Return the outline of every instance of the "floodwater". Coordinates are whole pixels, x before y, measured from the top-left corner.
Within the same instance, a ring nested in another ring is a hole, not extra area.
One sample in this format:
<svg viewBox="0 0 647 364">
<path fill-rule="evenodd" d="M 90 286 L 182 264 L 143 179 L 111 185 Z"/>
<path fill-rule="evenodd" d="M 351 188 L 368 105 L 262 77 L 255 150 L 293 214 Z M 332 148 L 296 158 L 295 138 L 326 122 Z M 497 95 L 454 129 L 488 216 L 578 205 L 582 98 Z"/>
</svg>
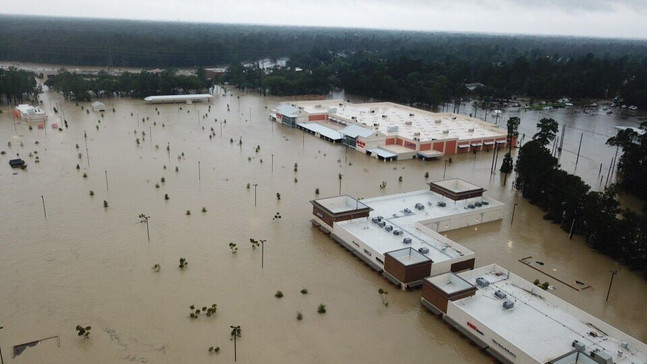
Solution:
<svg viewBox="0 0 647 364">
<path fill-rule="evenodd" d="M 56 335 L 60 340 L 46 340 L 8 361 L 18 363 L 180 363 L 233 362 L 235 345 L 229 336 L 231 325 L 241 325 L 243 336 L 236 341 L 238 362 L 245 363 L 420 363 L 425 362 L 490 363 L 494 360 L 419 305 L 420 291 L 401 292 L 309 223 L 312 199 L 339 193 L 338 173 L 342 173 L 342 193 L 364 198 L 425 188 L 427 170 L 432 181 L 456 176 L 485 187 L 488 195 L 507 203 L 511 213 L 502 221 L 450 232 L 446 234 L 476 253 L 478 266 L 495 262 L 532 281 L 537 278 L 555 285 L 555 294 L 643 341 L 647 340 L 647 281 L 587 247 L 579 236 L 572 240 L 558 226 L 542 220 L 542 212 L 522 199 L 499 174 L 490 174 L 492 153 L 455 156 L 444 173 L 444 160 L 424 162 L 417 160 L 384 163 L 298 131 L 268 122 L 267 114 L 281 99 L 246 94 L 222 96 L 222 89 L 210 105 L 148 105 L 132 99 L 104 100 L 109 111 L 85 113 L 90 103 L 65 103 L 55 92 L 41 95 L 47 111 L 58 105 L 59 113 L 49 115 L 52 123 L 63 114 L 70 128 L 28 130 L 27 123 L 14 124 L 9 107 L 0 116 L 0 161 L 0 197 L 2 201 L 0 239 L 0 344 L 7 359 L 16 345 Z M 561 163 L 572 172 L 580 129 L 586 131 L 578 171 L 586 181 L 597 181 L 598 162 L 612 159 L 615 149 L 603 146 L 613 124 L 638 123 L 607 115 L 595 117 L 555 113 L 556 119 L 569 125 Z M 544 261 L 558 277 L 590 283 L 592 288 L 576 292 L 517 261 L 528 256 Z M 205 306 L 218 305 L 216 317 L 189 318 L 189 305 Z M 528 139 L 541 112 L 526 112 L 520 130 Z M 29 165 L 26 170 L 10 170 L 7 161 L 18 153 Z M 89 341 L 76 337 L 75 325 L 92 326 Z M 611 269 L 618 269 L 608 303 L 604 303 Z M 266 239 L 263 258 L 260 248 L 252 249 L 249 238 Z M 138 215 L 149 215 L 150 241 Z M 377 289 L 387 289 L 388 308 L 383 305 Z M 182 256 L 190 263 L 184 271 L 177 267 Z M 220 346 L 219 354 L 209 354 L 209 346 Z M 328 308 L 325 314 L 316 313 L 321 302 Z M 285 293 L 281 300 L 273 296 L 278 289 Z M 152 272 L 153 264 L 161 264 L 161 272 Z M 234 255 L 228 244 L 232 242 L 238 245 Z M 511 225 L 512 204 L 517 204 Z M 300 310 L 304 320 L 295 319 Z"/>
</svg>

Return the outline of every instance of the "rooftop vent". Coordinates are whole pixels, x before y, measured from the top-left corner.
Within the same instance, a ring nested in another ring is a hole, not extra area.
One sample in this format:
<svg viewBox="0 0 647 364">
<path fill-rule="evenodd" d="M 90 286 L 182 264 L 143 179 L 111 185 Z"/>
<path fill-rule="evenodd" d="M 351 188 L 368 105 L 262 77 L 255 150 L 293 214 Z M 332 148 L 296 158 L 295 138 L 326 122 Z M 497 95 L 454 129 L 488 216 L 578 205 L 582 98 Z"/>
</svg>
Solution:
<svg viewBox="0 0 647 364">
<path fill-rule="evenodd" d="M 503 308 L 506 310 L 512 309 L 514 306 L 514 302 L 510 301 L 511 300 L 507 300 L 503 302 Z"/>
<path fill-rule="evenodd" d="M 579 340 L 574 340 L 572 343 L 572 347 L 576 349 L 577 351 L 584 352 L 585 350 L 585 344 L 578 341 Z"/>
<path fill-rule="evenodd" d="M 452 120 L 456 120 L 457 118 L 458 117 L 454 116 L 453 115 Z"/>
<path fill-rule="evenodd" d="M 427 254 L 429 253 L 429 249 L 425 247 L 422 247 L 418 249 L 418 252 L 422 254 Z"/>
<path fill-rule="evenodd" d="M 504 291 L 498 290 L 493 294 L 498 298 L 501 299 L 503 299 L 507 297 L 506 293 L 502 292 Z"/>
<path fill-rule="evenodd" d="M 398 126 L 394 125 L 392 126 L 387 126 L 387 132 L 389 133 L 393 133 L 398 132 L 399 128 Z"/>
<path fill-rule="evenodd" d="M 470 128 L 469 127 L 468 132 L 474 132 L 474 128 Z"/>
<path fill-rule="evenodd" d="M 387 115 L 386 114 L 382 114 L 382 118 L 387 118 Z"/>
<path fill-rule="evenodd" d="M 421 203 L 416 203 L 414 207 L 418 210 L 424 210 L 425 208 L 425 206 Z"/>
<path fill-rule="evenodd" d="M 393 226 L 391 225 L 389 225 L 385 227 L 385 229 L 387 232 L 391 232 L 393 230 Z"/>
<path fill-rule="evenodd" d="M 412 213 L 412 212 L 409 208 L 405 208 L 403 211 L 408 214 Z"/>
<path fill-rule="evenodd" d="M 478 277 L 476 280 L 477 285 L 481 287 L 485 287 L 489 286 L 490 282 L 485 279 L 486 278 Z"/>
<path fill-rule="evenodd" d="M 436 124 L 440 124 L 442 121 L 443 120 L 437 119 L 435 121 Z"/>
<path fill-rule="evenodd" d="M 352 120 L 356 120 L 358 118 L 356 116 L 352 116 L 351 118 Z"/>
<path fill-rule="evenodd" d="M 420 132 L 414 132 L 413 135 L 416 136 L 420 136 Z"/>
<path fill-rule="evenodd" d="M 370 113 L 375 113 L 375 110 L 370 110 Z"/>
<path fill-rule="evenodd" d="M 316 106 L 315 104 L 315 108 L 320 108 L 323 106 L 321 104 L 317 104 Z"/>
<path fill-rule="evenodd" d="M 393 233 L 394 235 L 398 236 L 403 234 L 404 233 L 400 230 L 394 230 Z"/>
<path fill-rule="evenodd" d="M 449 134 L 449 130 L 443 130 L 442 133 L 445 134 Z"/>
<path fill-rule="evenodd" d="M 378 224 L 381 220 L 376 217 L 373 217 L 371 220 L 372 222 L 377 224 L 377 222 Z"/>
<path fill-rule="evenodd" d="M 379 227 L 383 227 L 386 226 L 386 222 L 384 221 L 380 221 L 378 224 Z"/>
<path fill-rule="evenodd" d="M 412 124 L 412 122 L 411 121 L 407 121 L 406 120 L 405 125 L 411 126 Z"/>
<path fill-rule="evenodd" d="M 438 201 L 437 204 L 437 206 L 441 207 L 445 207 L 446 205 L 447 204 L 443 201 Z"/>
<path fill-rule="evenodd" d="M 412 243 L 412 239 L 407 237 L 408 238 L 404 238 L 403 241 L 404 244 L 410 244 Z"/>
</svg>

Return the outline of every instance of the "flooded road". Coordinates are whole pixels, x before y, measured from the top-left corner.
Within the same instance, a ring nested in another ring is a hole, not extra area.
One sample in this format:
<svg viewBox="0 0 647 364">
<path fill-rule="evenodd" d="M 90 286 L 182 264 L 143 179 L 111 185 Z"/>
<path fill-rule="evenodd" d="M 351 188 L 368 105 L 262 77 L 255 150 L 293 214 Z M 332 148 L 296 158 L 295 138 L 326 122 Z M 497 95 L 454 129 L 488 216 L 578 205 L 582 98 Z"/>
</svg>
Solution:
<svg viewBox="0 0 647 364">
<path fill-rule="evenodd" d="M 109 107 L 105 113 L 85 112 L 90 103 L 64 103 L 56 93 L 43 95 L 43 108 L 51 111 L 50 123 L 64 115 L 70 128 L 29 130 L 27 123 L 14 124 L 8 107 L 0 115 L 0 158 L 1 209 L 0 250 L 0 343 L 6 358 L 14 345 L 54 336 L 61 339 L 44 341 L 10 360 L 16 363 L 125 362 L 148 363 L 174 363 L 233 362 L 235 344 L 229 339 L 230 325 L 241 325 L 242 337 L 237 340 L 237 360 L 242 363 L 462 362 L 491 364 L 492 359 L 419 305 L 420 291 L 402 292 L 310 224 L 311 199 L 338 194 L 338 173 L 343 173 L 342 193 L 365 197 L 424 189 L 428 180 L 442 180 L 444 160 L 384 163 L 298 131 L 268 122 L 267 114 L 281 99 L 244 94 L 223 96 L 221 91 L 210 104 L 148 105 L 137 99 L 101 100 Z M 542 219 L 542 212 L 522 199 L 499 174 L 490 175 L 491 153 L 455 156 L 446 171 L 447 178 L 459 177 L 486 188 L 489 196 L 507 203 L 511 215 L 513 203 L 517 203 L 513 225 L 509 216 L 503 221 L 450 232 L 446 234 L 476 253 L 478 266 L 495 262 L 530 280 L 546 280 L 556 287 L 555 294 L 641 340 L 647 340 L 646 318 L 647 281 L 591 250 L 577 236 L 571 241 L 559 227 Z M 599 161 L 611 160 L 614 150 L 603 145 L 613 124 L 626 122 L 612 116 L 591 117 L 554 118 L 568 125 L 564 150 L 576 151 L 580 129 L 588 131 L 577 170 L 589 184 L 598 180 Z M 558 276 L 581 280 L 593 287 L 579 292 L 551 279 L 517 261 L 530 255 L 558 268 Z M 199 308 L 217 303 L 216 317 L 189 318 L 191 304 Z M 519 130 L 529 138 L 541 113 L 526 112 Z M 27 170 L 10 170 L 8 160 L 18 154 L 28 162 Z M 76 337 L 75 325 L 92 326 L 89 341 Z M 567 171 L 572 172 L 575 156 L 565 151 L 560 162 Z M 605 302 L 611 269 L 618 269 L 609 300 Z M 260 248 L 252 249 L 249 239 L 266 239 L 263 258 Z M 150 243 L 147 239 L 146 224 L 140 222 L 139 214 L 149 215 Z M 383 305 L 377 289 L 387 289 L 389 308 Z M 183 271 L 177 265 L 183 257 L 190 263 Z M 209 354 L 209 346 L 220 346 L 220 354 Z M 327 306 L 326 314 L 317 314 L 319 303 Z M 273 296 L 278 289 L 285 293 L 281 300 Z M 150 269 L 155 263 L 162 267 L 159 273 Z M 234 255 L 229 243 L 235 243 L 238 250 Z M 62 111 L 52 113 L 59 101 Z M 295 319 L 299 311 L 303 313 L 303 321 Z"/>
</svg>

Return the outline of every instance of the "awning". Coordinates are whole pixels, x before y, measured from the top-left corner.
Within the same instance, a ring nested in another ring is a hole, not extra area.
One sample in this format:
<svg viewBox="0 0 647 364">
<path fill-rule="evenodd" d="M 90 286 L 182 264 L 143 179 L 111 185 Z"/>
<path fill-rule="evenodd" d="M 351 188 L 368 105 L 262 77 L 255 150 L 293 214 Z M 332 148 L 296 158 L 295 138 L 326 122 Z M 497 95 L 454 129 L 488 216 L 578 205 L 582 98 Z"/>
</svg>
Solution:
<svg viewBox="0 0 647 364">
<path fill-rule="evenodd" d="M 483 144 L 487 146 L 494 145 L 494 142 L 484 142 Z"/>
<path fill-rule="evenodd" d="M 504 144 L 507 142 L 503 140 L 499 140 L 501 141 L 496 141 L 497 144 Z"/>
<path fill-rule="evenodd" d="M 343 136 L 338 132 L 321 124 L 317 123 L 298 123 L 297 125 L 302 128 L 306 129 L 314 133 L 325 137 L 331 140 L 335 141 L 343 139 Z"/>
<path fill-rule="evenodd" d="M 462 145 L 458 145 L 458 148 L 469 148 L 469 144 L 464 144 Z"/>
<path fill-rule="evenodd" d="M 471 143 L 471 146 L 475 147 L 479 147 L 483 144 L 481 143 Z"/>
<path fill-rule="evenodd" d="M 380 148 L 374 148 L 369 150 L 368 150 L 372 155 L 374 154 L 381 157 L 385 159 L 389 158 L 393 158 L 397 157 L 397 154 L 393 153 L 390 152 Z"/>
</svg>

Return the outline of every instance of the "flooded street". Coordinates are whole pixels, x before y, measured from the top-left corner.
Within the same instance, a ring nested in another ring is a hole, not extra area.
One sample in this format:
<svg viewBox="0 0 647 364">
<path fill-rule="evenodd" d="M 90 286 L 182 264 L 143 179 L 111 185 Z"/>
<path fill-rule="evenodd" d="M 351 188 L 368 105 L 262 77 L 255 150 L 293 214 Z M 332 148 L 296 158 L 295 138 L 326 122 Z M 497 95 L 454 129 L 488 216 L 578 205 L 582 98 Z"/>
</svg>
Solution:
<svg viewBox="0 0 647 364">
<path fill-rule="evenodd" d="M 86 112 L 91 103 L 65 103 L 57 93 L 42 94 L 42 107 L 50 112 L 49 123 L 57 122 L 64 130 L 28 128 L 27 123 L 14 123 L 10 107 L 4 107 L 0 119 L 0 176 L 1 219 L 0 242 L 0 344 L 7 359 L 14 345 L 58 335 L 61 341 L 47 340 L 7 361 L 18 363 L 176 363 L 233 362 L 235 344 L 229 339 L 230 325 L 241 325 L 242 337 L 237 340 L 237 361 L 243 363 L 422 363 L 427 362 L 490 363 L 494 360 L 419 305 L 420 291 L 402 292 L 309 223 L 314 198 L 338 194 L 338 173 L 343 174 L 342 193 L 362 198 L 425 189 L 427 181 L 443 179 L 444 160 L 382 162 L 302 132 L 268 122 L 268 114 L 282 99 L 245 94 L 224 96 L 221 89 L 210 104 L 148 105 L 141 100 L 121 99 L 104 100 L 107 112 Z M 531 281 L 537 278 L 557 287 L 553 293 L 644 342 L 647 338 L 647 281 L 587 247 L 578 235 L 571 240 L 558 226 L 542 219 L 543 213 L 511 190 L 511 176 L 504 187 L 501 174 L 490 175 L 492 153 L 455 155 L 445 171 L 447 178 L 459 177 L 487 189 L 486 195 L 507 203 L 508 216 L 502 221 L 450 232 L 446 235 L 476 253 L 476 267 L 495 262 Z M 595 189 L 599 189 L 599 163 L 605 175 L 616 149 L 603 145 L 616 125 L 637 126 L 637 118 L 618 115 L 588 115 L 560 110 L 522 113 L 521 132 L 530 140 L 539 117 L 552 117 L 568 126 L 560 163 L 566 171 L 573 173 L 580 134 L 585 132 L 577 173 Z M 593 287 L 578 292 L 517 261 L 528 256 L 546 262 L 557 276 L 588 283 Z M 191 304 L 200 307 L 218 304 L 215 317 L 189 318 Z M 11 170 L 7 161 L 19 154 L 28 164 L 27 170 Z M 76 337 L 75 325 L 92 326 L 89 341 Z M 618 269 L 608 303 L 604 303 L 612 269 Z M 260 248 L 252 249 L 249 239 L 266 239 L 263 258 Z M 150 241 L 138 215 L 149 215 Z M 378 289 L 387 289 L 389 306 L 383 306 Z M 189 261 L 186 270 L 178 269 L 180 257 Z M 317 314 L 317 305 L 324 303 L 328 313 Z M 208 353 L 209 346 L 220 346 L 220 354 Z M 278 289 L 285 293 L 281 300 L 273 296 Z M 498 124 L 517 114 L 504 114 Z M 512 208 L 516 202 L 515 217 L 511 225 Z M 155 264 L 162 266 L 158 273 L 150 268 Z M 237 243 L 235 255 L 228 244 Z M 63 127 L 62 114 L 70 126 Z M 295 319 L 301 310 L 303 321 Z"/>
</svg>

